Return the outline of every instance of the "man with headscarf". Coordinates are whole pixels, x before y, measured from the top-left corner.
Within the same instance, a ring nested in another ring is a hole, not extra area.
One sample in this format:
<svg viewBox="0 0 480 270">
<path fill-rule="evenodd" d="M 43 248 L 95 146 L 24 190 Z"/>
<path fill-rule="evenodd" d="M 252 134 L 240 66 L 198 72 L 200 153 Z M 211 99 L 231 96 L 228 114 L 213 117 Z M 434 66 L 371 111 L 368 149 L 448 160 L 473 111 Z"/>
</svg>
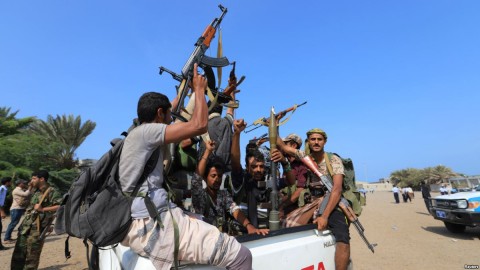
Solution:
<svg viewBox="0 0 480 270">
<path fill-rule="evenodd" d="M 320 185 L 316 185 L 320 180 L 317 176 L 312 175 L 309 185 L 312 196 L 312 202 L 292 212 L 287 219 L 286 223 L 287 227 L 302 225 L 310 222 L 313 218 L 313 223 L 317 224 L 319 230 L 330 229 L 335 237 L 336 241 L 335 264 L 337 269 L 346 269 L 349 263 L 350 253 L 350 245 L 349 224 L 345 216 L 338 206 L 343 190 L 344 167 L 341 159 L 335 155 L 330 156 L 325 152 L 324 147 L 328 138 L 326 132 L 319 128 L 315 128 L 307 131 L 307 145 L 305 146 L 318 168 L 321 174 L 331 176 L 333 186 L 324 209 L 322 213 L 317 213 L 327 191 L 325 187 Z M 281 140 L 277 139 L 277 146 L 289 155 L 294 155 L 299 159 L 305 156 L 305 152 L 287 145 Z M 333 172 L 330 174 L 327 163 L 330 163 Z"/>
</svg>

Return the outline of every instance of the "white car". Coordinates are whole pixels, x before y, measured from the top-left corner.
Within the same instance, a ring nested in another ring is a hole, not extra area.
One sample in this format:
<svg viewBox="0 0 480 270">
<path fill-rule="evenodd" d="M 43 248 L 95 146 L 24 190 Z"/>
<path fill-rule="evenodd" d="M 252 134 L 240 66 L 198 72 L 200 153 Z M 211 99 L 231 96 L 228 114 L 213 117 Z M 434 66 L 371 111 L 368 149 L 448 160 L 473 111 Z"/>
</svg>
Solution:
<svg viewBox="0 0 480 270">
<path fill-rule="evenodd" d="M 432 207 L 430 211 L 434 218 L 443 221 L 446 227 L 450 232 L 459 233 L 464 232 L 467 226 L 474 227 L 480 225 L 480 187 L 477 187 L 475 191 L 454 193 L 454 194 L 438 196 L 430 200 Z"/>
</svg>

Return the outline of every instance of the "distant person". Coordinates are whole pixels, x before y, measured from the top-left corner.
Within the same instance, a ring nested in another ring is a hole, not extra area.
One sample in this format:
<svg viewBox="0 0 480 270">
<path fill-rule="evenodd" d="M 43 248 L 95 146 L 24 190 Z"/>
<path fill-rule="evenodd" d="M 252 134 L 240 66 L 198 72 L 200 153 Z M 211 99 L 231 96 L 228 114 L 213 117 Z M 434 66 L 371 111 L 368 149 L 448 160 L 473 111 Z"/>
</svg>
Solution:
<svg viewBox="0 0 480 270">
<path fill-rule="evenodd" d="M 10 210 L 11 220 L 9 224 L 5 233 L 5 239 L 4 237 L 5 242 L 12 243 L 14 242 L 11 236 L 14 229 L 19 222 L 22 216 L 25 212 L 26 208 L 29 204 L 30 197 L 32 189 L 32 185 L 29 185 L 28 181 L 21 179 L 15 181 L 16 187 L 12 192 L 13 200 Z"/>
<path fill-rule="evenodd" d="M 2 224 L 2 220 L 6 218 L 6 214 L 4 210 L 4 206 L 7 195 L 8 188 L 11 184 L 12 177 L 5 177 L 1 180 L 0 193 L 0 217 L 1 215 L 0 222 L 0 233 L 1 233 L 3 229 Z M 1 241 L 1 236 L 0 239 L 0 250 L 2 250 L 6 249 L 3 245 Z"/>
<path fill-rule="evenodd" d="M 397 204 L 400 203 L 399 196 L 399 188 L 397 186 L 393 186 L 392 190 L 394 197 L 395 201 Z"/>
<path fill-rule="evenodd" d="M 402 199 L 403 197 L 403 201 L 405 204 L 408 200 L 407 189 L 408 188 L 404 187 L 401 189 Z"/>
<path fill-rule="evenodd" d="M 414 194 L 413 189 L 409 186 L 407 186 L 406 190 L 408 199 L 411 203 L 412 201 L 413 198 L 414 200 Z"/>
<path fill-rule="evenodd" d="M 430 198 L 431 197 L 430 193 L 430 189 L 428 185 L 426 185 L 425 181 L 422 181 L 421 184 L 421 188 L 422 196 L 423 198 L 428 212 L 430 212 L 431 205 Z"/>
<path fill-rule="evenodd" d="M 440 190 L 441 195 L 446 195 L 447 193 L 447 191 L 444 185 L 441 185 Z"/>
</svg>

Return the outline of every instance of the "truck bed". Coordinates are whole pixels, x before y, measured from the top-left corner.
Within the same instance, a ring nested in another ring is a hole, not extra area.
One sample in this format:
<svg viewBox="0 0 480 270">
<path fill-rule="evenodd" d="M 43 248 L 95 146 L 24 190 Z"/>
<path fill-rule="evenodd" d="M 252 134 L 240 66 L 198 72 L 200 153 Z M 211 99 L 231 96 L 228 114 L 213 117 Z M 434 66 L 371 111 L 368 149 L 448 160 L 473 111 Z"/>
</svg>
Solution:
<svg viewBox="0 0 480 270">
<path fill-rule="evenodd" d="M 282 229 L 270 232 L 269 236 L 251 235 L 237 236 L 237 240 L 250 249 L 253 257 L 253 269 L 327 269 L 334 269 L 335 239 L 329 230 L 319 232 L 315 229 L 316 225 L 309 225 Z M 116 248 L 110 249 L 100 251 L 100 269 L 128 269 L 142 270 L 155 269 L 148 258 L 141 257 L 126 247 L 119 244 Z M 225 269 L 207 265 L 198 265 L 187 262 L 181 262 L 181 269 Z"/>
</svg>

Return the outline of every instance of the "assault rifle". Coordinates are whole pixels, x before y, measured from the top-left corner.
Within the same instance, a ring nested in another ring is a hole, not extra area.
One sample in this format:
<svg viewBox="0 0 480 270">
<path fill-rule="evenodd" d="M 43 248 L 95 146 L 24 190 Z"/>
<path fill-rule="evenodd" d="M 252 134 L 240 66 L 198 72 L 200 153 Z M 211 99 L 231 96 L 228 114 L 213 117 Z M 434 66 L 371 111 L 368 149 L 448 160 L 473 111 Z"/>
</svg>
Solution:
<svg viewBox="0 0 480 270">
<path fill-rule="evenodd" d="M 332 179 L 327 175 L 323 175 L 319 170 L 317 166 L 309 155 L 305 156 L 301 157 L 301 161 L 318 177 L 323 185 L 328 191 L 323 200 L 320 207 L 318 212 L 321 214 L 324 210 L 328 201 L 331 192 L 333 188 Z M 349 202 L 342 196 L 339 203 L 340 208 L 347 218 L 355 227 L 361 237 L 366 244 L 369 249 L 374 253 L 374 247 L 378 244 L 370 244 L 366 237 L 364 233 L 364 229 L 358 218 L 351 207 Z"/>
<path fill-rule="evenodd" d="M 261 125 L 268 126 L 271 118 L 271 116 L 267 118 L 266 117 L 262 117 L 254 121 L 253 123 L 246 127 L 244 132 L 247 133 L 252 131 L 260 127 Z M 301 104 L 293 106 L 274 115 L 274 118 L 278 120 L 285 116 L 287 113 L 291 111 L 295 111 L 298 107 L 302 106 L 307 103 L 306 101 Z M 278 124 L 278 126 L 283 125 L 288 119 L 287 117 L 287 119 Z M 248 130 L 247 129 L 253 126 L 256 126 L 252 128 Z"/>
<path fill-rule="evenodd" d="M 163 67 L 160 67 L 160 74 L 167 72 L 176 80 L 180 82 L 179 86 L 177 86 L 177 97 L 178 101 L 176 106 L 172 110 L 172 117 L 177 121 L 187 122 L 188 120 L 185 115 L 189 115 L 188 109 L 184 108 L 184 101 L 189 91 L 190 85 L 193 79 L 193 72 L 194 64 L 198 64 L 204 71 L 207 78 L 208 87 L 215 90 L 215 78 L 212 67 L 223 67 L 229 65 L 229 61 L 226 57 L 214 58 L 206 56 L 205 53 L 210 46 L 211 41 L 214 37 L 217 30 L 227 11 L 228 10 L 221 5 L 218 6 L 222 12 L 219 18 L 215 18 L 206 28 L 195 44 L 195 48 L 182 69 L 181 74 L 177 74 L 174 72 Z M 176 144 L 171 143 L 168 147 L 169 151 L 165 158 L 164 166 L 167 176 L 170 172 L 170 170 L 175 158 L 175 152 Z M 192 110 L 193 112 L 194 103 L 190 101 Z M 194 94 L 191 95 L 190 100 L 194 101 Z"/>
<path fill-rule="evenodd" d="M 178 105 L 174 108 L 172 108 L 172 116 L 176 119 L 180 119 L 183 121 L 187 121 L 180 114 L 191 83 L 193 78 L 193 68 L 195 63 L 204 69 L 208 81 L 209 81 L 209 88 L 215 90 L 215 82 L 212 67 L 223 67 L 230 64 L 226 57 L 216 58 L 206 56 L 205 53 L 210 46 L 211 41 L 214 37 L 217 30 L 227 11 L 228 10 L 221 5 L 218 6 L 222 12 L 219 18 L 215 18 L 210 25 L 208 25 L 203 33 L 199 38 L 195 44 L 195 48 L 194 50 L 185 64 L 182 69 L 181 74 L 177 74 L 163 67 L 160 67 L 160 75 L 164 72 L 170 73 L 174 79 L 180 81 L 180 84 L 177 88 Z"/>
</svg>

